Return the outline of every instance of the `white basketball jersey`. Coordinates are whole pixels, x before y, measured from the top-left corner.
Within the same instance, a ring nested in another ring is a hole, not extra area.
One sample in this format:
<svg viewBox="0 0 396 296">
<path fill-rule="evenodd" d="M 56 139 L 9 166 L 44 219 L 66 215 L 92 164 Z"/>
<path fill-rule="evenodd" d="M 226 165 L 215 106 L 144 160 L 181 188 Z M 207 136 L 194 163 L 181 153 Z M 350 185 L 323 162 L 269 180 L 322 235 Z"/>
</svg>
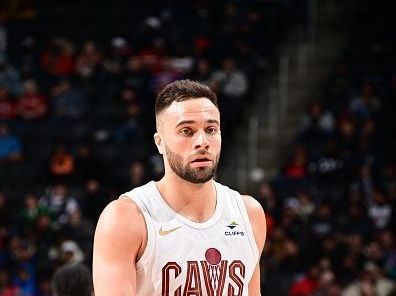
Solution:
<svg viewBox="0 0 396 296">
<path fill-rule="evenodd" d="M 259 259 L 258 252 L 249 218 L 242 198 L 239 193 L 215 182 L 217 197 L 216 209 L 212 217 L 203 223 L 193 222 L 178 214 L 165 202 L 157 188 L 156 183 L 152 181 L 125 194 L 132 199 L 139 207 L 143 213 L 146 222 L 148 234 L 147 246 L 142 256 L 137 263 L 137 296 L 168 296 L 195 295 L 199 296 L 248 295 L 248 285 Z"/>
</svg>

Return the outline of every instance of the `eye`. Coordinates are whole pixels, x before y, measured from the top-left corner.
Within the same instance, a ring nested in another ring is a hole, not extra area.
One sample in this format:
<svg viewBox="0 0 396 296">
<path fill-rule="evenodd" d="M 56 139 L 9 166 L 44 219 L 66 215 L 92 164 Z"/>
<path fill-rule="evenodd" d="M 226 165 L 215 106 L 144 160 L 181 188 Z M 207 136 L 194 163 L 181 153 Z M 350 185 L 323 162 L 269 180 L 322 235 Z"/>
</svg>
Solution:
<svg viewBox="0 0 396 296">
<path fill-rule="evenodd" d="M 215 127 L 208 127 L 206 130 L 207 133 L 211 135 L 213 135 L 217 133 L 218 129 Z"/>
<path fill-rule="evenodd" d="M 191 136 L 193 133 L 191 129 L 189 128 L 184 128 L 180 130 L 180 133 L 184 136 Z"/>
</svg>

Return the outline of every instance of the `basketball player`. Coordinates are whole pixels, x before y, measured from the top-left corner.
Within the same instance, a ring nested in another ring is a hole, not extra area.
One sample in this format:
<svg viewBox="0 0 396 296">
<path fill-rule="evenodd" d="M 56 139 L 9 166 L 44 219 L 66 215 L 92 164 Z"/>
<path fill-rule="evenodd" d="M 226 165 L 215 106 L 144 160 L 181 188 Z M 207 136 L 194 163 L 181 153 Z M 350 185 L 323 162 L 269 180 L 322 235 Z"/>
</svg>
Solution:
<svg viewBox="0 0 396 296">
<path fill-rule="evenodd" d="M 265 215 L 259 203 L 250 196 L 242 196 L 237 192 L 213 180 L 219 159 L 221 147 L 220 116 L 216 96 L 207 86 L 188 80 L 181 80 L 169 84 L 159 93 L 156 103 L 156 121 L 157 131 L 154 136 L 155 143 L 164 160 L 165 172 L 164 177 L 158 182 L 151 182 L 124 194 L 105 208 L 99 219 L 94 239 L 93 272 L 95 295 L 100 296 L 120 296 L 141 295 L 146 296 L 175 295 L 255 295 L 260 295 L 260 280 L 259 259 L 265 242 L 266 232 Z"/>
</svg>

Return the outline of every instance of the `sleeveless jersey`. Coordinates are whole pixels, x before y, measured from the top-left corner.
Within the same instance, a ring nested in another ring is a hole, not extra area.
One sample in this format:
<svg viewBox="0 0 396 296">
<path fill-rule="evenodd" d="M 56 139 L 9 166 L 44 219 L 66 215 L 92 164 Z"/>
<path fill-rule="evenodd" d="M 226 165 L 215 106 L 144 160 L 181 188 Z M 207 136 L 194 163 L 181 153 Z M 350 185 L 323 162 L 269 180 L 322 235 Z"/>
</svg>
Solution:
<svg viewBox="0 0 396 296">
<path fill-rule="evenodd" d="M 133 200 L 141 210 L 145 219 L 147 230 L 147 247 L 136 265 L 136 281 L 137 296 L 168 296 L 195 295 L 199 296 L 248 295 L 248 285 L 259 259 L 257 247 L 245 205 L 239 193 L 225 186 L 215 182 L 217 200 L 215 212 L 210 219 L 202 223 L 196 223 L 176 213 L 165 201 L 158 190 L 155 182 L 151 181 L 145 185 L 134 189 L 124 194 Z"/>
</svg>

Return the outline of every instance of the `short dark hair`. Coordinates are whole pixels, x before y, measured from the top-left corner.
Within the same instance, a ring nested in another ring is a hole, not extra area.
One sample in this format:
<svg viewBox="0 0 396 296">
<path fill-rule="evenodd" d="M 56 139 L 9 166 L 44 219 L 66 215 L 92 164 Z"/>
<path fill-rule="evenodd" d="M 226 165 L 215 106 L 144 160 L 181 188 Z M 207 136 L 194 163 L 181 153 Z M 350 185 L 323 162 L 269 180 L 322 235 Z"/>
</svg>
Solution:
<svg viewBox="0 0 396 296">
<path fill-rule="evenodd" d="M 52 287 L 54 291 L 56 296 L 90 296 L 93 290 L 93 286 L 91 272 L 87 267 L 82 264 L 73 264 L 69 265 L 65 265 L 59 268 L 55 273 L 52 279 Z"/>
<path fill-rule="evenodd" d="M 216 95 L 208 86 L 198 82 L 186 79 L 187 80 L 177 80 L 169 84 L 163 88 L 157 96 L 156 100 L 155 111 L 156 116 L 163 110 L 172 104 L 173 101 L 179 102 L 191 99 L 198 98 L 208 98 L 218 109 L 217 99 Z"/>
</svg>

